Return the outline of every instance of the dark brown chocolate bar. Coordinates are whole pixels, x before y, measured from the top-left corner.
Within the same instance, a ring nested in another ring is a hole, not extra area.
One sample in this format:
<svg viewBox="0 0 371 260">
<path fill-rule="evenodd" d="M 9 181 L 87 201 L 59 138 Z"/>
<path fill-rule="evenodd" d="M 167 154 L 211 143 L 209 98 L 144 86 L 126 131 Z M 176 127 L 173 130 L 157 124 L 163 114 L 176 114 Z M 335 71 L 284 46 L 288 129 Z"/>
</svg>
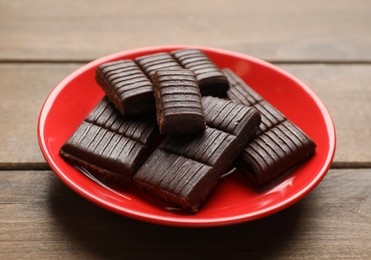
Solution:
<svg viewBox="0 0 371 260">
<path fill-rule="evenodd" d="M 281 123 L 253 139 L 244 149 L 240 156 L 238 163 L 239 167 L 238 168 L 248 175 L 252 182 L 257 186 L 261 186 L 269 183 L 273 180 L 285 175 L 289 171 L 312 156 L 315 151 L 315 145 L 302 131 L 289 121 L 287 120 Z"/>
<path fill-rule="evenodd" d="M 142 70 L 147 76 L 151 81 L 152 79 L 152 75 L 158 70 L 180 69 L 182 68 L 178 63 L 169 53 L 161 52 L 162 53 L 157 53 L 139 57 L 135 59 L 135 61 Z"/>
<path fill-rule="evenodd" d="M 105 97 L 82 123 L 73 134 L 60 149 L 61 156 L 76 165 L 98 173 L 106 177 L 120 182 L 125 184 L 130 183 L 133 174 L 149 154 L 149 150 L 153 149 L 153 146 L 158 136 L 158 132 L 154 116 L 145 116 L 133 118 L 124 118 Z"/>
<path fill-rule="evenodd" d="M 155 72 L 152 77 L 153 81 L 154 94 L 156 103 L 157 117 L 157 121 L 161 134 L 178 134 L 195 133 L 204 130 L 206 126 L 201 101 L 201 94 L 194 74 L 191 70 L 181 69 L 176 70 L 160 70 Z"/>
<path fill-rule="evenodd" d="M 260 121 L 260 113 L 253 108 L 229 101 L 213 97 L 203 97 L 202 100 L 207 127 L 202 133 L 184 135 L 180 138 L 177 136 L 167 136 L 160 146 L 151 155 L 134 176 L 134 184 L 138 187 L 166 201 L 174 204 L 192 213 L 196 213 L 203 202 L 212 189 L 217 183 L 223 173 L 230 167 L 241 150 L 245 146 L 249 139 L 255 132 Z"/>
<path fill-rule="evenodd" d="M 192 70 L 195 74 L 200 88 L 201 93 L 203 96 L 212 95 L 210 96 L 224 97 L 229 87 L 229 84 L 227 79 L 220 69 L 207 57 L 203 51 L 196 49 L 184 49 L 180 50 L 176 50 L 171 53 L 173 56 L 184 68 Z"/>
<path fill-rule="evenodd" d="M 134 115 L 154 110 L 155 107 L 154 102 L 152 85 L 150 81 L 133 60 L 121 60 L 118 61 L 106 63 L 99 66 L 96 71 L 96 81 L 103 89 L 110 100 L 120 112 L 123 115 Z"/>
<path fill-rule="evenodd" d="M 227 93 L 227 98 L 255 108 L 261 113 L 262 122 L 255 136 L 243 150 L 237 161 L 237 166 L 239 170 L 249 177 L 253 184 L 257 186 L 265 185 L 282 176 L 314 155 L 316 145 L 306 134 L 295 125 L 284 117 L 279 111 L 266 101 L 233 72 L 228 69 L 223 69 L 230 83 L 230 88 Z"/>
</svg>

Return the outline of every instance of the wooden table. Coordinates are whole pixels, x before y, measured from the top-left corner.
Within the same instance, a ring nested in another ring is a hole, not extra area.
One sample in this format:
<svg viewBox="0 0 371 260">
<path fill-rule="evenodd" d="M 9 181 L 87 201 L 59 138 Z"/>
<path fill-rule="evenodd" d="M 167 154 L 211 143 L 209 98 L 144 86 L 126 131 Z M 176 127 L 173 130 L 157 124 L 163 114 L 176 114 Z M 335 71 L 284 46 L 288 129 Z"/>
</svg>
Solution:
<svg viewBox="0 0 371 260">
<path fill-rule="evenodd" d="M 0 0 L 0 145 L 0 259 L 52 259 L 56 258 L 69 259 L 81 258 L 88 259 L 112 258 L 133 259 L 153 258 L 160 259 L 189 259 L 191 255 L 200 258 L 223 256 L 234 259 L 287 258 L 371 259 L 371 32 L 371 0 L 310 1 L 230 1 L 96 1 Z M 48 167 L 39 149 L 36 131 L 38 114 L 47 95 L 55 85 L 71 72 L 89 61 L 111 53 L 138 47 L 163 44 L 191 44 L 222 48 L 237 51 L 270 61 L 304 81 L 320 96 L 332 114 L 337 130 L 337 150 L 332 167 L 320 185 L 300 202 L 277 214 L 252 222 L 218 228 L 190 229 L 161 226 L 136 221 L 107 211 L 78 196 L 59 180 Z"/>
</svg>

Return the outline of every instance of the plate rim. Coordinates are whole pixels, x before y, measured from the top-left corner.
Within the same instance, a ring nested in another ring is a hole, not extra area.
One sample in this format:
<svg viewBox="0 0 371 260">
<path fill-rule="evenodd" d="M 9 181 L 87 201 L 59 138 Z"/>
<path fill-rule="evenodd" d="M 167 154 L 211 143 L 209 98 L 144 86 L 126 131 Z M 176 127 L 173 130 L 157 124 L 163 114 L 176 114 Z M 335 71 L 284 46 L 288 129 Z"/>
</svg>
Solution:
<svg viewBox="0 0 371 260">
<path fill-rule="evenodd" d="M 87 63 L 72 72 L 56 85 L 50 92 L 42 105 L 38 120 L 37 129 L 38 142 L 43 156 L 53 172 L 70 188 L 76 192 L 81 196 L 99 206 L 123 216 L 155 224 L 180 227 L 208 227 L 223 226 L 256 220 L 273 214 L 290 206 L 300 200 L 317 186 L 325 176 L 331 166 L 336 150 L 336 132 L 334 123 L 329 111 L 323 102 L 311 88 L 297 78 L 281 68 L 261 59 L 252 56 L 237 52 L 223 49 L 196 45 L 159 45 L 147 47 L 136 48 L 110 54 Z M 82 188 L 65 174 L 52 159 L 50 152 L 47 148 L 44 138 L 44 129 L 45 123 L 48 113 L 52 107 L 54 101 L 67 84 L 78 75 L 104 62 L 115 59 L 118 57 L 126 56 L 137 53 L 149 52 L 153 52 L 165 49 L 182 49 L 185 48 L 195 48 L 207 51 L 216 52 L 219 54 L 232 56 L 249 60 L 282 74 L 300 86 L 313 100 L 320 111 L 324 121 L 327 130 L 329 147 L 327 151 L 326 159 L 313 180 L 307 184 L 304 188 L 280 202 L 269 207 L 245 214 L 239 214 L 232 217 L 193 219 L 178 219 L 174 217 L 161 216 L 161 218 L 155 217 L 151 214 L 140 212 L 126 208 L 124 209 L 93 194 Z"/>
</svg>

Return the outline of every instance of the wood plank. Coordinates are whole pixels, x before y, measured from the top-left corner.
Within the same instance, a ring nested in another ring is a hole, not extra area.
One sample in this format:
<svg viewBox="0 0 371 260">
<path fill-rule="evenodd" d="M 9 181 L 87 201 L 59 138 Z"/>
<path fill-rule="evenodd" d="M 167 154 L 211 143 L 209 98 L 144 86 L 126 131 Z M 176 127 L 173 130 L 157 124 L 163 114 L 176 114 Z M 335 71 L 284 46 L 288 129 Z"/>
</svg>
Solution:
<svg viewBox="0 0 371 260">
<path fill-rule="evenodd" d="M 0 60 L 91 60 L 115 52 L 144 46 L 174 44 L 189 44 L 223 48 L 241 52 L 269 60 L 344 61 L 371 61 L 371 35 L 369 31 L 371 24 L 371 6 L 367 0 L 348 0 L 328 1 L 319 0 L 307 1 L 284 0 L 280 1 L 212 1 L 205 0 L 189 1 L 170 1 L 162 0 L 146 3 L 139 1 L 112 1 L 108 4 L 103 1 L 94 0 L 74 1 L 52 1 L 0 0 Z"/>
<path fill-rule="evenodd" d="M 71 258 L 98 259 L 117 258 L 134 259 L 156 256 L 162 259 L 188 259 L 192 256 L 205 257 L 227 256 L 240 259 L 248 257 L 281 259 L 294 258 L 368 259 L 371 255 L 371 191 L 369 187 L 371 180 L 371 169 L 331 170 L 319 186 L 300 202 L 277 214 L 253 222 L 224 227 L 203 229 L 186 229 L 154 225 L 129 219 L 104 210 L 85 200 L 70 190 L 49 171 L 4 171 L 0 172 L 0 259 L 20 259 L 27 258 L 38 259 Z"/>
<path fill-rule="evenodd" d="M 76 64 L 0 64 L 0 75 L 1 81 L 0 96 L 2 97 L 0 119 L 0 142 L 4 148 L 0 150 L 0 165 L 3 169 L 19 167 L 24 164 L 26 168 L 33 165 L 39 168 L 44 162 L 37 143 L 36 128 L 39 111 L 48 94 L 56 84 L 72 71 L 82 65 Z M 370 166 L 371 151 L 367 140 L 371 140 L 371 104 L 368 100 L 371 100 L 371 65 L 281 65 L 281 67 L 306 82 L 321 98 L 330 110 L 336 125 L 338 142 L 334 163 L 338 166 L 347 165 Z"/>
<path fill-rule="evenodd" d="M 0 117 L 0 142 L 2 146 L 0 150 L 0 165 L 4 168 L 20 167 L 15 164 L 22 164 L 27 167 L 40 167 L 40 163 L 44 163 L 44 159 L 39 148 L 37 138 L 37 126 L 38 116 L 44 101 L 49 93 L 61 80 L 75 69 L 81 65 L 72 64 L 66 65 L 34 64 L 0 64 L 0 76 L 1 82 L 0 95 L 2 99 L 0 106 L 1 110 Z"/>
</svg>

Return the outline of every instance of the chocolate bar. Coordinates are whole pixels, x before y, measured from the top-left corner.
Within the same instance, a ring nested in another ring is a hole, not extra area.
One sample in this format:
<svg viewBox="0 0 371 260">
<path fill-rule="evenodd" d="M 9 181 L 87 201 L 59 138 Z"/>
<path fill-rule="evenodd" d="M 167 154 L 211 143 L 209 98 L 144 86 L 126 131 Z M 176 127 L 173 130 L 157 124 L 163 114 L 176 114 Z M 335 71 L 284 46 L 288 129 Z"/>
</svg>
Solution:
<svg viewBox="0 0 371 260">
<path fill-rule="evenodd" d="M 274 180 L 284 176 L 296 167 L 314 155 L 316 145 L 307 135 L 258 94 L 233 72 L 227 68 L 223 70 L 230 83 L 230 88 L 227 92 L 227 98 L 255 108 L 261 113 L 262 122 L 255 136 L 243 150 L 237 161 L 237 168 L 247 176 L 255 186 L 263 186 L 269 184 Z"/>
<path fill-rule="evenodd" d="M 207 57 L 203 51 L 196 49 L 182 49 L 171 52 L 173 56 L 184 68 L 192 70 L 195 73 L 200 89 L 202 95 L 205 96 L 209 95 L 219 97 L 224 97 L 226 92 L 229 88 L 229 84 L 227 79 L 220 69 Z"/>
<path fill-rule="evenodd" d="M 124 184 L 130 183 L 133 174 L 149 154 L 159 134 L 154 117 L 146 116 L 131 118 L 124 118 L 105 97 L 81 124 L 74 133 L 64 144 L 60 150 L 61 156 L 72 163 L 90 170 L 110 179 L 118 181 Z"/>
<path fill-rule="evenodd" d="M 178 63 L 169 53 L 161 52 L 162 53 L 157 53 L 143 56 L 139 57 L 136 58 L 135 61 L 142 70 L 147 76 L 151 81 L 152 79 L 152 75 L 158 70 L 180 69 L 182 68 Z"/>
<path fill-rule="evenodd" d="M 134 115 L 154 110 L 154 101 L 152 85 L 150 81 L 137 65 L 131 60 L 121 60 L 119 61 L 111 62 L 100 65 L 96 70 L 96 81 L 102 88 L 110 100 L 120 112 L 123 115 Z"/>
<path fill-rule="evenodd" d="M 223 173 L 229 168 L 255 131 L 260 121 L 260 113 L 255 109 L 233 102 L 213 97 L 203 97 L 202 100 L 207 127 L 202 133 L 184 135 L 180 138 L 176 136 L 167 136 L 161 144 L 151 155 L 136 173 L 133 179 L 136 186 L 166 201 L 176 205 L 192 213 L 196 213 L 203 202 L 212 189 L 217 183 Z"/>
<path fill-rule="evenodd" d="M 160 70 L 155 72 L 152 77 L 153 81 L 154 94 L 156 103 L 157 117 L 157 121 L 161 134 L 180 134 L 200 132 L 205 129 L 206 124 L 205 123 L 204 114 L 201 102 L 201 94 L 194 74 L 191 70 L 180 69 L 176 70 Z"/>
<path fill-rule="evenodd" d="M 302 131 L 289 121 L 287 120 L 281 123 L 253 139 L 244 149 L 238 160 L 238 169 L 248 175 L 254 185 L 259 186 L 265 185 L 269 183 L 273 180 L 278 179 L 296 166 L 313 156 L 315 149 L 315 145 Z"/>
</svg>

